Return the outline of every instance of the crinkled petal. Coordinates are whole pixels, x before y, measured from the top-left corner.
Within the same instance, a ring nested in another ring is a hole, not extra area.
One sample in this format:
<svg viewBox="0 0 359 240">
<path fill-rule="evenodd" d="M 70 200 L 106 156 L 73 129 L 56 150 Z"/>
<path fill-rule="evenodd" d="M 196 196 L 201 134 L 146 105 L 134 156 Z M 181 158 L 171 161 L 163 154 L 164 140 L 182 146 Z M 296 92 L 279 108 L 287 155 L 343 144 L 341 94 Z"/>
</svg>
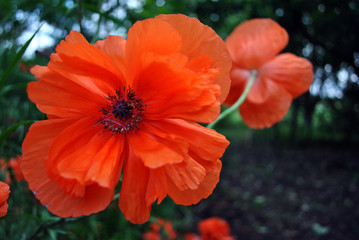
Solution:
<svg viewBox="0 0 359 240">
<path fill-rule="evenodd" d="M 167 181 L 166 174 L 164 168 L 159 168 L 157 169 L 151 169 L 150 171 L 147 190 L 146 191 L 146 199 L 147 205 L 151 205 L 156 199 L 158 199 L 158 203 L 159 205 L 162 201 L 167 195 Z"/>
<path fill-rule="evenodd" d="M 168 23 L 162 20 L 158 19 L 145 19 L 147 20 L 137 21 L 129 30 L 128 35 L 126 43 L 126 78 L 128 83 L 132 84 L 132 82 L 138 80 L 138 73 L 141 66 L 141 62 L 142 54 L 146 52 L 151 52 L 157 55 L 166 55 L 176 53 L 178 53 L 181 48 L 182 40 L 180 36 L 176 30 Z"/>
<path fill-rule="evenodd" d="M 178 189 L 182 191 L 188 189 L 197 189 L 205 177 L 206 175 L 206 169 L 192 158 L 188 157 L 185 161 L 178 164 L 167 165 L 164 167 L 167 175 L 169 179 L 171 179 Z"/>
<path fill-rule="evenodd" d="M 83 215 L 87 215 L 98 212 L 106 208 L 113 198 L 114 194 L 114 189 L 102 187 L 95 183 L 87 186 L 84 190 L 83 196 L 79 197 L 74 195 L 70 195 L 65 189 L 60 187 L 56 179 L 49 178 L 45 164 L 49 154 L 50 147 L 57 136 L 65 129 L 73 124 L 74 119 L 52 119 L 54 120 L 39 121 L 31 126 L 22 146 L 22 150 L 23 154 L 21 162 L 21 168 L 26 180 L 28 181 L 29 187 L 42 204 L 46 206 L 49 211 L 61 217 L 75 217 Z"/>
<path fill-rule="evenodd" d="M 230 85 L 229 72 L 231 68 L 232 62 L 226 47 L 223 41 L 216 33 L 213 29 L 201 23 L 198 19 L 189 17 L 179 14 L 171 14 L 167 15 L 160 15 L 155 18 L 160 19 L 170 23 L 173 28 L 179 33 L 182 38 L 182 42 L 181 53 L 189 57 L 189 62 L 194 65 L 195 60 L 199 63 L 196 59 L 199 59 L 203 56 L 209 56 L 213 61 L 211 64 L 211 68 L 217 69 L 221 70 L 216 77 L 215 83 L 220 85 L 220 102 L 223 102 L 228 94 Z"/>
<path fill-rule="evenodd" d="M 107 39 L 96 41 L 95 46 L 105 53 L 115 62 L 117 67 L 124 73 L 125 71 L 125 54 L 126 40 L 119 36 L 111 35 L 106 38 Z"/>
<path fill-rule="evenodd" d="M 168 177 L 168 194 L 173 200 L 177 204 L 188 205 L 195 204 L 201 200 L 201 199 L 206 198 L 211 195 L 213 191 L 219 180 L 219 176 L 221 169 L 222 165 L 220 160 L 217 160 L 217 164 L 215 168 L 211 171 L 207 173 L 204 179 L 196 189 L 188 189 L 181 191 L 173 181 Z"/>
<path fill-rule="evenodd" d="M 161 136 L 165 139 L 175 138 L 188 143 L 182 147 L 187 147 L 186 151 L 187 157 L 183 159 L 183 161 L 179 163 L 163 165 L 163 168 L 168 178 L 175 186 L 175 187 L 181 191 L 188 189 L 194 190 L 199 188 L 210 172 L 217 168 L 217 161 L 222 155 L 229 142 L 221 135 L 215 131 L 196 124 L 191 123 L 181 120 L 170 119 L 166 120 L 149 122 L 147 129 L 154 135 Z"/>
<path fill-rule="evenodd" d="M 128 220 L 135 224 L 140 224 L 146 222 L 150 218 L 151 204 L 147 204 L 146 198 L 146 194 L 147 188 L 149 181 L 150 169 L 145 167 L 141 160 L 139 159 L 133 154 L 130 148 L 127 159 L 124 164 L 123 175 L 123 179 L 119 199 L 119 206 L 126 218 Z"/>
<path fill-rule="evenodd" d="M 117 183 L 119 175 L 121 171 L 123 158 L 121 156 L 123 151 L 124 141 L 123 135 L 114 135 L 110 132 L 106 132 L 99 127 L 93 127 L 97 123 L 93 123 L 91 118 L 83 118 L 65 129 L 55 138 L 50 149 L 49 156 L 46 162 L 49 176 L 56 177 L 63 177 L 62 182 L 72 178 L 85 187 L 88 184 L 96 183 L 101 186 L 113 189 Z"/>
<path fill-rule="evenodd" d="M 119 204 L 127 219 L 134 223 L 141 223 L 148 220 L 152 203 L 157 199 L 159 204 L 168 194 L 174 199 L 176 203 L 188 205 L 196 203 L 201 199 L 209 196 L 218 182 L 221 168 L 221 163 L 218 159 L 223 153 L 229 142 L 221 135 L 215 131 L 187 121 L 175 119 L 166 119 L 168 120 L 148 121 L 141 123 L 141 127 L 146 130 L 138 130 L 135 135 L 129 136 L 130 155 L 124 165 L 124 172 Z M 182 157 L 181 162 L 174 162 L 178 156 Z M 157 144 L 165 149 L 166 150 L 158 150 Z M 138 146 L 141 143 L 149 146 Z M 174 152 L 179 155 L 170 156 Z M 170 150 L 174 151 L 169 154 L 166 152 Z"/>
<path fill-rule="evenodd" d="M 144 130 L 144 129 L 152 127 L 148 124 L 142 123 L 141 127 L 142 129 L 137 131 L 136 134 L 129 137 L 129 143 L 135 155 L 142 160 L 145 166 L 152 168 L 157 168 L 167 164 L 170 164 L 182 162 L 186 156 L 187 145 L 184 141 L 180 139 L 176 139 L 175 136 L 161 134 L 161 133 L 157 131 L 154 136 L 154 129 Z M 148 132 L 151 131 L 152 133 Z"/>
<path fill-rule="evenodd" d="M 292 96 L 294 98 L 300 95 L 309 90 L 310 86 L 312 83 L 314 74 L 313 73 L 313 66 L 307 59 L 299 57 L 293 54 L 289 53 L 285 53 L 279 55 L 261 67 L 261 74 L 267 78 L 272 80 L 286 89 Z"/>
<path fill-rule="evenodd" d="M 149 119 L 180 118 L 192 121 L 208 123 L 216 119 L 220 110 L 220 104 L 228 93 L 230 82 L 228 74 L 231 66 L 231 60 L 224 43 L 214 31 L 197 20 L 181 15 L 168 15 L 138 22 L 129 30 L 126 46 L 126 73 L 127 79 L 131 86 L 147 106 L 145 117 Z"/>
<path fill-rule="evenodd" d="M 114 89 L 122 88 L 125 84 L 124 74 L 121 70 L 121 66 L 117 65 L 115 61 L 100 49 L 97 47 L 88 43 L 86 39 L 79 33 L 75 31 L 71 31 L 67 37 L 56 47 L 56 54 L 51 55 L 48 67 L 63 76 L 86 85 L 89 82 L 96 85 L 105 94 L 114 92 Z"/>
<path fill-rule="evenodd" d="M 285 115 L 288 111 L 292 101 L 292 97 L 290 93 L 285 90 L 284 88 L 268 79 L 260 79 L 261 89 L 263 91 L 263 95 L 259 95 L 257 96 L 261 96 L 260 101 L 257 101 L 259 98 L 256 98 L 257 95 L 253 95 L 254 97 L 251 98 L 249 93 L 247 98 L 240 107 L 240 113 L 245 124 L 252 128 L 261 128 L 270 127 L 281 120 L 282 120 Z"/>
<path fill-rule="evenodd" d="M 204 78 L 202 75 L 198 75 L 194 72 L 180 64 L 179 61 L 173 63 L 173 56 L 159 58 L 152 55 L 145 55 L 152 60 L 145 60 L 150 63 L 140 73 L 141 81 L 135 82 L 132 86 L 135 90 L 136 94 L 143 100 L 146 106 L 145 113 L 145 119 L 179 118 L 201 122 L 210 122 L 215 120 L 218 116 L 220 110 L 218 98 L 220 91 L 218 85 L 208 83 L 208 79 L 215 78 L 215 75 Z"/>
<path fill-rule="evenodd" d="M 202 165 L 206 165 L 206 162 L 211 162 L 216 163 L 217 159 L 221 158 L 226 148 L 229 144 L 228 140 L 222 135 L 212 129 L 209 129 L 198 124 L 193 123 L 182 120 L 176 119 L 168 119 L 160 121 L 147 121 L 152 127 L 157 129 L 157 135 L 160 131 L 164 134 L 168 134 L 184 141 L 188 144 L 188 154 Z"/>
<path fill-rule="evenodd" d="M 98 115 L 100 108 L 106 104 L 106 95 L 99 90 L 95 85 L 90 82 L 85 86 L 79 83 L 58 74 L 47 67 L 35 66 L 31 70 L 35 77 L 40 79 L 40 81 L 29 82 L 27 90 L 30 100 L 37 104 L 39 110 L 47 114 L 60 117 L 78 117 L 90 115 Z"/>
<path fill-rule="evenodd" d="M 263 64 L 276 56 L 287 44 L 289 39 L 286 30 L 273 20 L 269 19 L 254 19 L 243 22 L 230 34 L 226 40 L 226 45 L 234 63 L 234 68 L 238 68 L 250 70 L 255 69 L 259 69 Z"/>
</svg>

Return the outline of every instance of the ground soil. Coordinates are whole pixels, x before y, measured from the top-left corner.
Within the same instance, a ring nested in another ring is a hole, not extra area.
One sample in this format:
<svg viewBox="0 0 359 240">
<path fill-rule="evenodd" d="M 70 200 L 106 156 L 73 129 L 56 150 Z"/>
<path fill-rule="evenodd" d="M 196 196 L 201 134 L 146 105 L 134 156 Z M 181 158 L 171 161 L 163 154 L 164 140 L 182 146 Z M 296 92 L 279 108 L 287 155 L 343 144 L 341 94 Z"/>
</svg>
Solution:
<svg viewBox="0 0 359 240">
<path fill-rule="evenodd" d="M 218 216 L 227 220 L 231 226 L 231 233 L 238 239 L 255 240 L 276 239 L 309 239 L 314 240 L 318 239 L 336 240 L 359 239 L 359 173 L 359 147 L 334 144 L 322 144 L 299 146 L 287 146 L 267 144 L 251 144 L 232 143 L 227 150 L 223 158 L 223 168 L 220 182 L 212 195 L 207 199 L 192 207 L 193 214 L 199 219 L 214 216 Z"/>
</svg>

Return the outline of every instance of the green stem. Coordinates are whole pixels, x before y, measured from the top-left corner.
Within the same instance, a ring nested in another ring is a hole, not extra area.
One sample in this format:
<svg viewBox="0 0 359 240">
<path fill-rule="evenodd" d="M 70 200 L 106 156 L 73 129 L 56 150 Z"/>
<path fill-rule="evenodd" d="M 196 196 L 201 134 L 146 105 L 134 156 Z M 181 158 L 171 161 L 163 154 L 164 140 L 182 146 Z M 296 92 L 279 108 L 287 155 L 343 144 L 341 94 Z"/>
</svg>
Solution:
<svg viewBox="0 0 359 240">
<path fill-rule="evenodd" d="M 112 201 L 117 201 L 119 199 L 120 193 L 119 193 L 115 194 L 115 195 Z"/>
<path fill-rule="evenodd" d="M 218 118 L 213 122 L 207 125 L 207 128 L 212 129 L 216 123 L 223 119 L 233 112 L 237 110 L 239 107 L 244 101 L 248 94 L 251 87 L 252 86 L 257 75 L 257 71 L 256 70 L 252 70 L 250 78 L 248 82 L 244 91 L 237 101 L 230 107 L 220 114 Z"/>
</svg>

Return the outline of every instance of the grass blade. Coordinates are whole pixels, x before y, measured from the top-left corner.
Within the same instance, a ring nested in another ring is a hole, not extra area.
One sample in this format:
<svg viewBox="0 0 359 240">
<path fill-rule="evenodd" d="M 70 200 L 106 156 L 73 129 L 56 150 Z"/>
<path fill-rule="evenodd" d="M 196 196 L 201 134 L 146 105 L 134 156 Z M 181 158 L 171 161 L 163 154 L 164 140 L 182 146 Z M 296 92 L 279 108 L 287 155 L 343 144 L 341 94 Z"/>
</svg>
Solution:
<svg viewBox="0 0 359 240">
<path fill-rule="evenodd" d="M 8 77 L 16 65 L 23 55 L 29 45 L 42 26 L 43 25 L 41 25 L 32 36 L 24 45 L 15 56 L 13 60 L 12 60 L 10 64 L 2 76 L 1 75 L 0 82 L 0 89 L 1 89 Z"/>
<path fill-rule="evenodd" d="M 19 127 L 23 125 L 30 124 L 36 122 L 33 120 L 26 120 L 15 124 L 9 127 L 2 132 L 0 134 L 0 147 L 1 147 L 5 140 Z"/>
</svg>

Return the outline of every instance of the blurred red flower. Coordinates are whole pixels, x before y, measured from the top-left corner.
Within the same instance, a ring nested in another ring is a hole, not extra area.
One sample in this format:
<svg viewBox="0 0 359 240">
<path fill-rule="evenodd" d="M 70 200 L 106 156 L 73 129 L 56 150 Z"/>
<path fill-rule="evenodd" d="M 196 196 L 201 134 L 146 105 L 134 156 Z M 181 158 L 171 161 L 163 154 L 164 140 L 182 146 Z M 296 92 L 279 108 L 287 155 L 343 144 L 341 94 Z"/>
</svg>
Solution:
<svg viewBox="0 0 359 240">
<path fill-rule="evenodd" d="M 187 233 L 184 235 L 184 239 L 187 240 L 201 240 L 201 237 L 193 233 Z"/>
<path fill-rule="evenodd" d="M 14 158 L 10 158 L 9 163 L 9 165 L 13 171 L 15 179 L 18 181 L 23 181 L 24 179 L 24 177 L 21 171 L 20 166 L 21 157 L 20 155 Z"/>
<path fill-rule="evenodd" d="M 8 205 L 7 200 L 9 196 L 10 192 L 9 187 L 9 185 L 5 183 L 0 181 L 0 217 L 2 217 L 6 215 L 8 209 Z"/>
<path fill-rule="evenodd" d="M 193 233 L 189 233 L 185 234 L 185 240 L 232 240 L 235 238 L 234 237 L 230 235 L 230 225 L 224 220 L 218 217 L 212 217 L 202 220 L 198 225 L 198 229 L 200 233 L 200 236 L 197 235 Z"/>
<path fill-rule="evenodd" d="M 156 221 L 152 222 L 151 223 L 150 225 L 151 231 L 148 232 L 143 234 L 143 239 L 148 240 L 171 240 L 176 239 L 177 234 L 176 233 L 173 229 L 172 222 L 168 221 L 164 221 L 163 219 L 157 217 Z"/>
<path fill-rule="evenodd" d="M 21 164 L 22 171 L 36 197 L 53 213 L 62 217 L 75 217 L 98 212 L 107 207 L 114 197 L 114 190 L 123 172 L 119 206 L 127 219 L 134 223 L 143 223 L 149 219 L 153 201 L 161 202 L 168 194 L 177 204 L 189 205 L 209 196 L 218 182 L 221 165 L 220 158 L 229 142 L 215 131 L 201 126 L 195 122 L 209 123 L 218 117 L 221 104 L 227 96 L 230 84 L 229 75 L 231 60 L 224 43 L 214 31 L 197 20 L 183 15 L 161 15 L 155 18 L 137 22 L 129 30 L 127 40 L 117 36 L 110 36 L 94 45 L 89 44 L 80 33 L 73 31 L 58 45 L 47 67 L 36 66 L 30 70 L 40 81 L 30 83 L 27 90 L 29 97 L 50 120 L 36 122 L 31 126 L 22 146 L 23 154 Z"/>
<path fill-rule="evenodd" d="M 230 240 L 234 239 L 234 237 L 230 235 L 230 227 L 228 223 L 224 220 L 220 218 L 216 217 L 211 217 L 200 222 L 198 226 L 199 231 L 201 236 L 201 240 Z"/>
<path fill-rule="evenodd" d="M 247 97 L 239 109 L 242 118 L 245 124 L 252 128 L 262 128 L 269 127 L 281 120 L 289 110 L 292 100 L 308 90 L 313 80 L 313 68 L 311 63 L 307 60 L 290 53 L 277 54 L 288 44 L 288 35 L 285 29 L 271 19 L 252 19 L 241 24 L 227 37 L 226 44 L 232 58 L 233 62 L 231 73 L 231 89 L 225 104 L 230 105 L 234 104 L 243 92 L 253 70 L 257 70 L 257 76 L 249 92 Z"/>
<path fill-rule="evenodd" d="M 0 158 L 0 169 L 1 181 L 3 181 L 8 184 L 11 184 L 11 178 L 10 173 L 8 169 L 8 164 L 5 160 L 4 158 Z"/>
</svg>

